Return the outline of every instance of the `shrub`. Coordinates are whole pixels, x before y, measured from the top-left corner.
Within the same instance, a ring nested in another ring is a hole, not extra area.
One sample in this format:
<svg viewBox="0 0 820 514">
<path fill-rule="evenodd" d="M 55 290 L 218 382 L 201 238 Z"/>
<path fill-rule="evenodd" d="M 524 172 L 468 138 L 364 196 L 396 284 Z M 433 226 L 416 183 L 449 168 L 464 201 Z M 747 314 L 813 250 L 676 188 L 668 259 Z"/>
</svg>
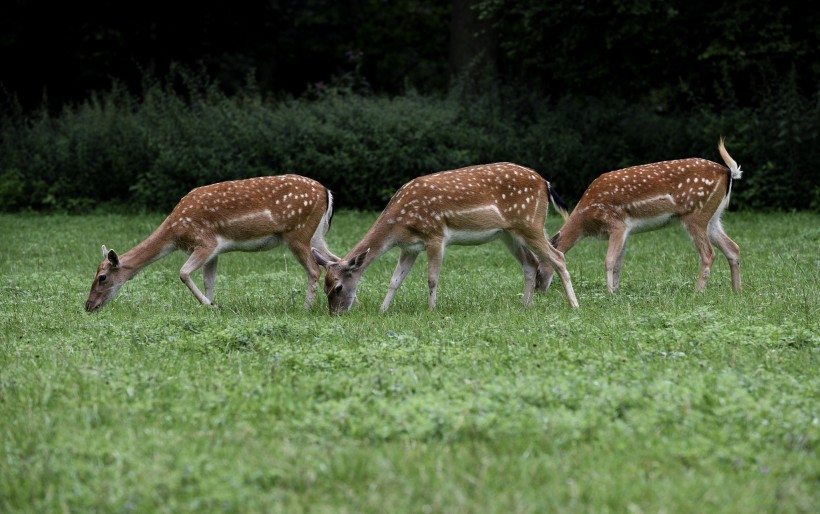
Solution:
<svg viewBox="0 0 820 514">
<path fill-rule="evenodd" d="M 820 209 L 820 188 L 814 168 L 820 151 L 818 143 L 819 100 L 802 98 L 788 81 L 764 103 L 752 108 L 702 109 L 689 112 L 666 112 L 648 101 L 635 104 L 611 98 L 589 99 L 576 97 L 553 100 L 535 97 L 523 89 L 492 84 L 457 90 L 447 97 L 407 94 L 395 97 L 354 94 L 350 88 L 329 88 L 302 99 L 265 97 L 253 84 L 229 97 L 202 75 L 175 67 L 166 81 L 147 80 L 139 97 L 114 84 L 111 90 L 53 115 L 44 109 L 24 116 L 11 99 L 0 115 L 0 198 L 3 210 L 36 209 L 87 210 L 96 205 L 112 204 L 167 211 L 193 186 L 265 174 L 298 173 L 319 180 L 335 191 L 339 208 L 381 209 L 396 189 L 414 177 L 440 170 L 496 161 L 510 161 L 534 168 L 551 181 L 569 202 L 576 202 L 588 184 L 602 172 L 647 162 L 699 156 L 720 162 L 716 147 L 719 136 L 726 136 L 729 150 L 746 172 L 733 192 L 733 209 Z"/>
</svg>

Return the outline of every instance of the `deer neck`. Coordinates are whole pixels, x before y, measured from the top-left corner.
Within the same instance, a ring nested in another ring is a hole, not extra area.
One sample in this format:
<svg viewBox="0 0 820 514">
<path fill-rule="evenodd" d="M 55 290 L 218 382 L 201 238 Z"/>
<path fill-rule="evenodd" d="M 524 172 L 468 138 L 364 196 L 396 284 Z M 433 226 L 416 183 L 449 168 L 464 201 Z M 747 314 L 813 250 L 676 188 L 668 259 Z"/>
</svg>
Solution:
<svg viewBox="0 0 820 514">
<path fill-rule="evenodd" d="M 391 225 L 386 224 L 384 218 L 380 216 L 376 223 L 372 226 L 360 241 L 348 254 L 346 258 L 350 259 L 358 255 L 367 251 L 367 255 L 361 265 L 360 270 L 362 271 L 382 255 L 397 245 L 397 240 L 392 236 Z"/>
<path fill-rule="evenodd" d="M 145 267 L 166 255 L 175 249 L 173 242 L 169 239 L 163 225 L 146 239 L 123 254 L 120 258 L 120 268 L 128 272 L 129 278 L 134 276 Z"/>
</svg>

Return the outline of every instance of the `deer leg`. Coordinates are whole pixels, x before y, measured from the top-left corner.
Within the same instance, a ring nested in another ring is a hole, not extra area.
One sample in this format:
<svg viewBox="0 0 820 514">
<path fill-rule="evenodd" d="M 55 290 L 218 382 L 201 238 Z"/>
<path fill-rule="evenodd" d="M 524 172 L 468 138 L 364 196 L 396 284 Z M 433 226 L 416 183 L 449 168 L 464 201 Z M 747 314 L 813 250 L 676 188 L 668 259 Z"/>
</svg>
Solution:
<svg viewBox="0 0 820 514">
<path fill-rule="evenodd" d="M 579 306 L 571 281 L 570 276 L 567 270 L 565 261 L 564 254 L 555 248 L 547 241 L 543 235 L 536 237 L 524 235 L 523 243 L 530 249 L 543 261 L 547 261 L 554 271 L 558 273 L 564 287 L 566 295 L 571 306 L 576 308 Z"/>
<path fill-rule="evenodd" d="M 286 244 L 305 271 L 307 280 L 306 293 L 305 301 L 303 305 L 304 309 L 310 309 L 315 301 L 318 289 L 318 280 L 321 274 L 321 268 L 312 255 L 310 246 L 290 239 L 285 239 Z"/>
<path fill-rule="evenodd" d="M 611 230 L 609 236 L 609 243 L 605 261 L 607 288 L 610 293 L 616 292 L 619 286 L 620 276 L 620 271 L 622 267 L 625 250 L 625 244 L 628 233 L 626 226 L 620 226 Z"/>
<path fill-rule="evenodd" d="M 201 304 L 206 305 L 211 305 L 211 300 L 204 295 L 194 283 L 190 276 L 194 272 L 206 264 L 209 259 L 214 255 L 214 249 L 210 247 L 204 247 L 200 246 L 195 249 L 180 270 L 179 276 L 181 280 L 190 290 Z"/>
<path fill-rule="evenodd" d="M 711 241 L 725 256 L 730 266 L 732 285 L 734 291 L 738 293 L 741 289 L 740 262 L 740 247 L 726 234 L 718 220 L 716 223 L 710 223 L 709 228 L 709 237 Z"/>
<path fill-rule="evenodd" d="M 306 261 L 302 263 L 305 270 L 307 280 L 305 302 L 304 300 L 303 308 L 307 310 L 311 308 L 315 300 L 318 289 L 318 280 L 321 273 L 321 269 L 314 262 Z"/>
<path fill-rule="evenodd" d="M 612 272 L 612 276 L 614 288 L 613 292 L 619 288 L 620 282 L 621 271 L 623 264 L 626 248 L 626 236 L 625 234 L 623 243 L 621 249 L 615 261 L 614 266 Z"/>
<path fill-rule="evenodd" d="M 538 257 L 533 252 L 530 256 L 537 262 L 535 278 L 535 291 L 541 293 L 546 292 L 550 286 L 555 271 L 547 264 L 539 261 Z"/>
<path fill-rule="evenodd" d="M 215 283 L 218 259 L 218 256 L 215 256 L 204 264 L 203 269 L 205 292 L 205 296 L 211 304 L 213 302 L 214 294 L 214 287 Z"/>
<path fill-rule="evenodd" d="M 435 308 L 437 297 L 437 284 L 442 264 L 444 251 L 444 244 L 440 241 L 434 241 L 427 244 L 428 270 L 428 286 L 429 290 L 428 305 L 429 311 Z"/>
<path fill-rule="evenodd" d="M 684 221 L 684 225 L 689 234 L 693 244 L 698 252 L 699 256 L 699 274 L 696 286 L 696 291 L 700 291 L 705 287 L 709 277 L 711 266 L 715 257 L 715 253 L 706 231 L 704 227 L 698 223 L 689 221 Z"/>
<path fill-rule="evenodd" d="M 548 290 L 554 277 L 554 269 L 550 266 L 543 263 L 540 263 L 537 271 L 536 278 L 537 287 L 539 291 L 544 291 Z"/>
<path fill-rule="evenodd" d="M 523 305 L 528 306 L 532 303 L 532 297 L 536 284 L 536 277 L 539 264 L 538 258 L 527 248 L 520 243 L 507 233 L 501 238 L 505 245 L 521 267 L 524 277 Z"/>
<path fill-rule="evenodd" d="M 551 246 L 560 252 L 565 255 L 578 241 L 584 237 L 582 227 L 571 218 L 565 224 L 559 231 L 557 231 L 549 241 Z M 550 286 L 554 275 L 554 270 L 551 266 L 547 266 L 542 262 L 539 266 L 538 272 L 536 277 L 537 289 L 546 291 Z"/>
<path fill-rule="evenodd" d="M 387 310 L 395 294 L 413 266 L 418 254 L 401 249 L 398 262 L 391 279 L 387 292 L 380 310 L 384 312 Z"/>
</svg>

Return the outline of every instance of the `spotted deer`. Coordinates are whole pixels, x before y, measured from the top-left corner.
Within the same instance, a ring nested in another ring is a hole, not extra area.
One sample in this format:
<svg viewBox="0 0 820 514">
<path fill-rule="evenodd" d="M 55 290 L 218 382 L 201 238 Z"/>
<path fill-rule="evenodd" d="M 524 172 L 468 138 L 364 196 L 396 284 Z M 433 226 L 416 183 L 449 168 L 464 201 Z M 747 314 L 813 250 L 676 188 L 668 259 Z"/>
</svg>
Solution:
<svg viewBox="0 0 820 514">
<path fill-rule="evenodd" d="M 448 245 L 476 245 L 500 238 L 518 262 L 524 274 L 523 304 L 530 305 L 540 262 L 546 263 L 557 271 L 563 283 L 570 305 L 576 308 L 578 304 L 562 254 L 550 245 L 545 235 L 544 225 L 550 199 L 557 210 L 566 216 L 566 207 L 545 179 L 533 170 L 511 163 L 495 163 L 439 172 L 412 180 L 398 190 L 360 242 L 342 259 L 329 259 L 319 248 L 312 251 L 317 264 L 327 268 L 324 287 L 331 315 L 347 312 L 356 298 L 356 291 L 365 269 L 381 255 L 397 245 L 400 249 L 400 255 L 381 308 L 387 310 L 396 292 L 412 267 L 419 253 L 426 250 L 428 261 L 429 310 L 435 309 L 438 280 L 445 250 Z"/>
<path fill-rule="evenodd" d="M 625 250 L 626 239 L 631 234 L 660 228 L 675 220 L 681 221 L 700 257 L 700 269 L 696 287 L 698 291 L 705 287 L 715 255 L 712 244 L 718 247 L 729 262 L 733 291 L 741 291 L 739 246 L 726 235 L 721 223 L 721 216 L 729 202 L 733 180 L 741 179 L 741 168 L 729 155 L 721 137 L 717 148 L 726 166 L 700 158 L 667 161 L 631 167 L 602 174 L 590 184 L 562 228 L 557 231 L 551 241 L 559 251 L 566 253 L 585 236 L 608 237 L 609 243 L 605 261 L 607 288 L 613 293 L 618 289 Z M 548 287 L 552 276 L 552 269 L 542 268 Z"/>
<path fill-rule="evenodd" d="M 97 270 L 85 307 L 88 312 L 96 311 L 114 298 L 123 284 L 148 265 L 176 250 L 184 251 L 190 256 L 180 270 L 179 277 L 201 304 L 212 305 L 218 256 L 224 252 L 269 250 L 283 243 L 288 247 L 307 273 L 307 291 L 304 306 L 308 309 L 315 301 L 321 269 L 311 255 L 311 249 L 328 259 L 337 259 L 328 249 L 324 239 L 329 228 L 333 212 L 333 197 L 330 191 L 318 182 L 302 176 L 289 174 L 223 182 L 196 188 L 183 197 L 165 220 L 149 237 L 121 256 L 102 245 L 103 259 Z M 201 292 L 191 278 L 191 273 L 203 268 L 205 294 Z"/>
</svg>

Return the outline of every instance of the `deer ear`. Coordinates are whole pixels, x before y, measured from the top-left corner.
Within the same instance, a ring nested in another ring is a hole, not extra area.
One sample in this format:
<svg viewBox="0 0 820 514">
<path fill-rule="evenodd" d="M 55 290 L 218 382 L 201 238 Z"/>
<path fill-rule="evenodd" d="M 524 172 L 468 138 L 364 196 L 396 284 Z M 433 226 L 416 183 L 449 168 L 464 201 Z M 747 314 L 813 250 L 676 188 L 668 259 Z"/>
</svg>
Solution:
<svg viewBox="0 0 820 514">
<path fill-rule="evenodd" d="M 109 250 L 106 256 L 110 263 L 116 268 L 120 265 L 118 256 L 114 250 Z"/>
<path fill-rule="evenodd" d="M 363 264 L 370 250 L 369 247 L 367 250 L 359 254 L 352 259 L 350 263 L 350 270 L 353 271 L 359 269 Z"/>
<path fill-rule="evenodd" d="M 104 244 L 101 246 L 102 254 L 103 258 L 106 258 L 108 253 L 108 251 L 105 245 Z"/>
<path fill-rule="evenodd" d="M 332 262 L 323 255 L 315 248 L 311 248 L 311 253 L 314 259 L 318 265 L 327 268 Z"/>
</svg>

